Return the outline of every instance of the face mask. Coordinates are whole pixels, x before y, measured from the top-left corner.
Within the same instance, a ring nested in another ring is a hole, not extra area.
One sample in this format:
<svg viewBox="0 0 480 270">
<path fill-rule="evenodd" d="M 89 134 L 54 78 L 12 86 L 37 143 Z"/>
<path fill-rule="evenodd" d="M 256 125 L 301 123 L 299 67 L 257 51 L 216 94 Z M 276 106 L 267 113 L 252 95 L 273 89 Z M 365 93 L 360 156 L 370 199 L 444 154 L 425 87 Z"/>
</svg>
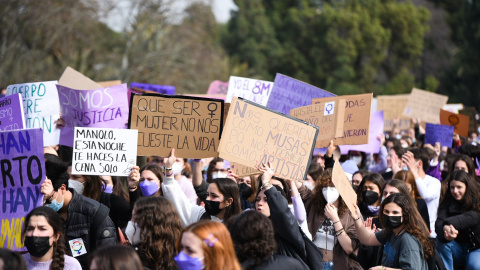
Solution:
<svg viewBox="0 0 480 270">
<path fill-rule="evenodd" d="M 83 194 L 84 189 L 84 185 L 83 183 L 76 180 L 70 179 L 68 181 L 68 186 L 73 189 L 79 194 Z"/>
<path fill-rule="evenodd" d="M 42 257 L 50 250 L 51 246 L 49 242 L 50 237 L 44 237 L 26 236 L 25 239 L 24 244 L 31 256 L 39 258 L 40 257 Z"/>
<path fill-rule="evenodd" d="M 249 198 L 252 194 L 253 191 L 252 190 L 247 184 L 243 183 L 242 182 L 239 186 L 240 195 L 241 194 L 243 199 L 245 199 Z"/>
<path fill-rule="evenodd" d="M 357 164 L 357 165 L 361 164 L 362 160 L 362 157 L 360 156 L 354 156 L 350 157 L 350 159 L 351 160 Z"/>
<path fill-rule="evenodd" d="M 385 224 L 386 227 L 393 229 L 399 228 L 402 224 L 402 217 L 400 216 L 390 216 L 383 214 L 383 217 Z"/>
<path fill-rule="evenodd" d="M 363 191 L 362 194 L 364 202 L 368 205 L 370 205 L 376 202 L 379 198 L 379 194 L 376 192 L 365 190 L 367 191 Z"/>
<path fill-rule="evenodd" d="M 403 169 L 401 170 L 408 171 L 408 167 L 406 166 L 405 166 L 401 168 Z"/>
<path fill-rule="evenodd" d="M 104 190 L 105 193 L 112 193 L 113 191 L 113 186 L 111 185 L 105 185 L 107 186 L 103 186 L 105 187 Z"/>
<path fill-rule="evenodd" d="M 412 143 L 416 143 L 416 139 L 414 137 L 412 140 Z"/>
<path fill-rule="evenodd" d="M 180 175 L 183 169 L 182 167 L 179 163 L 175 162 L 172 166 L 172 171 L 173 175 Z"/>
<path fill-rule="evenodd" d="M 206 200 L 205 203 L 205 209 L 208 215 L 209 214 L 211 216 L 215 216 L 219 214 L 219 213 L 223 210 L 219 208 L 220 206 L 220 202 L 216 201 Z"/>
<path fill-rule="evenodd" d="M 180 270 L 198 270 L 203 269 L 203 266 L 202 259 L 198 258 L 192 257 L 181 251 L 174 259 L 178 266 Z"/>
<path fill-rule="evenodd" d="M 386 197 L 382 197 L 381 202 L 382 204 L 383 202 L 384 201 Z"/>
<path fill-rule="evenodd" d="M 354 185 L 352 185 L 352 187 L 357 194 L 358 188 L 358 186 Z"/>
<path fill-rule="evenodd" d="M 63 207 L 64 203 L 64 197 L 61 202 L 62 203 L 58 203 L 57 200 L 59 193 L 58 191 L 57 194 L 57 195 L 55 199 L 49 204 L 46 205 L 51 208 L 55 211 L 57 212 Z"/>
<path fill-rule="evenodd" d="M 322 193 L 327 203 L 332 204 L 338 199 L 339 195 L 339 194 L 338 190 L 334 187 L 326 187 L 322 189 Z"/>
<path fill-rule="evenodd" d="M 137 245 L 141 242 L 140 233 L 140 229 L 137 223 L 135 223 L 131 221 L 129 221 L 125 230 L 125 233 L 128 239 L 132 245 Z"/>
<path fill-rule="evenodd" d="M 448 175 L 448 171 L 443 171 L 442 170 L 441 175 L 442 180 L 445 180 L 446 179 Z"/>
<path fill-rule="evenodd" d="M 229 175 L 227 173 L 219 172 L 216 172 L 212 173 L 212 179 L 221 178 L 225 178 Z"/>
<path fill-rule="evenodd" d="M 400 140 L 402 137 L 402 135 L 400 134 L 396 134 L 395 137 L 396 139 Z"/>
<path fill-rule="evenodd" d="M 142 193 L 143 195 L 148 197 L 153 195 L 159 190 L 159 186 L 158 184 L 159 180 L 152 182 L 146 180 L 139 184 Z"/>
<path fill-rule="evenodd" d="M 401 144 L 401 147 L 404 148 L 408 148 L 408 144 Z"/>
</svg>

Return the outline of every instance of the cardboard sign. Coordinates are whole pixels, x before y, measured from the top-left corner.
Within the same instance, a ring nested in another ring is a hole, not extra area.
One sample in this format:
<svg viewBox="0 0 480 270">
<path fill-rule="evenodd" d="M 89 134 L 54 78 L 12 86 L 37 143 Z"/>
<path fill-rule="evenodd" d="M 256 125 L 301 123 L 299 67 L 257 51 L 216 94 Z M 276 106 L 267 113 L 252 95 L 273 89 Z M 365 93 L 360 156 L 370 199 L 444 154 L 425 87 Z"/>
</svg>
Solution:
<svg viewBox="0 0 480 270">
<path fill-rule="evenodd" d="M 102 88 L 102 86 L 74 69 L 68 66 L 60 78 L 58 82 L 59 85 L 69 88 L 73 89 L 88 90 L 93 90 L 97 89 Z"/>
<path fill-rule="evenodd" d="M 442 110 L 440 110 L 440 123 L 443 125 L 447 125 L 454 126 L 454 132 L 459 135 L 461 136 L 468 137 L 469 125 L 470 120 L 468 116 L 460 114 L 456 114 L 448 111 Z"/>
<path fill-rule="evenodd" d="M 465 115 L 469 116 L 470 119 L 469 124 L 469 132 L 474 132 L 472 131 L 478 132 L 477 127 L 476 112 L 475 107 L 466 107 L 462 110 L 459 110 L 459 113 Z"/>
<path fill-rule="evenodd" d="M 409 118 L 403 116 L 403 112 L 408 101 L 409 94 L 405 95 L 394 95 L 386 96 L 388 95 L 381 96 L 377 96 L 377 111 L 384 111 L 384 131 L 391 131 L 393 127 L 394 123 L 394 119 L 398 118 L 399 120 L 397 127 L 401 130 L 406 130 L 411 127 L 411 122 Z"/>
<path fill-rule="evenodd" d="M 130 88 L 139 88 L 141 89 L 153 91 L 161 94 L 174 95 L 175 93 L 175 86 L 167 85 L 160 85 L 143 83 L 131 82 L 130 84 Z"/>
<path fill-rule="evenodd" d="M 225 126 L 226 118 L 227 120 L 228 113 L 231 103 L 224 103 L 224 113 L 223 122 L 223 126 Z"/>
<path fill-rule="evenodd" d="M 249 176 L 262 174 L 263 173 L 254 168 L 245 166 L 238 163 L 232 162 L 230 168 L 238 177 L 245 177 Z"/>
<path fill-rule="evenodd" d="M 147 156 L 151 155 L 168 156 L 172 148 L 175 148 L 175 153 L 177 157 L 189 158 L 201 158 L 214 157 L 218 156 L 218 146 L 223 127 L 223 116 L 224 104 L 222 100 L 202 98 L 197 98 L 185 96 L 177 96 L 154 94 L 146 94 L 142 95 L 132 95 L 130 104 L 129 129 L 138 129 L 138 155 Z"/>
<path fill-rule="evenodd" d="M 439 117 L 440 109 L 446 104 L 448 100 L 448 96 L 446 96 L 414 88 L 413 89 L 406 105 L 403 114 L 404 116 L 412 118 L 420 118 L 422 121 L 435 124 L 439 123 Z"/>
<path fill-rule="evenodd" d="M 356 192 L 353 190 L 352 186 L 340 164 L 338 160 L 336 160 L 332 171 L 332 181 L 334 185 L 337 189 L 340 195 L 344 201 L 351 213 L 355 213 L 354 204 L 356 204 L 357 196 Z"/>
<path fill-rule="evenodd" d="M 136 165 L 138 130 L 122 129 L 92 128 L 75 127 L 75 133 L 73 151 L 72 170 L 72 174 L 89 175 L 101 175 L 124 176 L 128 176 L 132 166 Z"/>
<path fill-rule="evenodd" d="M 443 146 L 452 147 L 453 138 L 454 132 L 454 127 L 452 126 L 444 125 L 440 125 L 428 123 L 426 123 L 425 136 L 425 144 L 430 144 L 435 145 L 436 142 L 438 142 Z"/>
<path fill-rule="evenodd" d="M 6 97 L 0 98 L 0 131 L 9 131 L 21 129 L 25 129 L 25 114 L 24 116 L 22 97 L 20 94 L 14 94 Z"/>
<path fill-rule="evenodd" d="M 275 171 L 280 177 L 294 180 L 305 179 L 310 162 L 319 128 L 305 122 L 286 115 L 281 114 L 250 101 L 234 97 L 231 104 L 219 149 L 221 158 L 249 167 L 257 167 L 264 163 L 272 162 Z"/>
<path fill-rule="evenodd" d="M 104 88 L 113 86 L 122 84 L 122 81 L 120 80 L 113 80 L 111 81 L 106 81 L 98 82 L 96 83 L 100 85 L 100 86 Z"/>
<path fill-rule="evenodd" d="M 207 94 L 214 95 L 226 95 L 228 92 L 229 82 L 225 82 L 217 80 L 213 81 L 212 81 L 208 89 Z"/>
<path fill-rule="evenodd" d="M 339 102 L 343 99 L 345 100 L 345 109 L 343 130 L 343 134 L 333 139 L 334 143 L 337 145 L 352 145 L 365 144 L 369 142 L 370 115 L 371 109 L 371 104 L 373 93 L 368 94 L 354 95 L 333 97 L 327 98 L 315 99 L 311 100 L 313 104 L 327 104 L 332 101 Z M 317 142 L 317 145 L 322 145 L 316 148 L 325 147 L 329 145 L 330 139 Z"/>
<path fill-rule="evenodd" d="M 312 104 L 312 99 L 317 98 L 334 97 L 334 94 L 319 88 L 306 83 L 281 74 L 277 73 L 267 106 L 269 108 L 288 115 L 291 109 L 306 106 Z"/>
<path fill-rule="evenodd" d="M 0 159 L 3 183 L 1 188 L 0 203 L 1 230 L 0 247 L 18 251 L 22 249 L 23 245 L 23 239 L 21 233 L 24 225 L 24 217 L 32 210 L 37 207 L 42 205 L 43 197 L 40 191 L 40 186 L 45 178 L 45 167 L 43 145 L 42 130 L 38 129 L 27 129 L 23 130 L 0 132 Z"/>
<path fill-rule="evenodd" d="M 231 102 L 233 96 L 241 97 L 247 100 L 254 102 L 263 106 L 266 106 L 269 98 L 272 91 L 273 86 L 273 82 L 259 80 L 234 76 L 230 76 L 228 91 L 226 101 Z"/>
<path fill-rule="evenodd" d="M 378 136 L 383 134 L 384 129 L 383 124 L 384 126 L 384 116 L 383 111 L 372 112 L 370 119 L 369 140 L 368 144 L 354 145 L 344 145 L 341 147 L 341 154 L 347 154 L 351 150 L 362 151 L 366 153 L 379 153 L 381 147 L 380 140 L 378 140 Z"/>
<path fill-rule="evenodd" d="M 7 96 L 18 93 L 22 94 L 23 102 L 23 110 L 25 114 L 25 124 L 27 129 L 40 128 L 43 130 L 43 141 L 45 146 L 51 146 L 59 143 L 60 134 L 60 130 L 56 128 L 55 121 L 60 118 L 60 111 L 59 98 L 56 86 L 57 81 L 49 81 L 45 82 L 40 82 L 20 84 L 10 85 L 7 88 Z"/>
<path fill-rule="evenodd" d="M 77 90 L 57 85 L 60 101 L 62 116 L 66 124 L 61 130 L 60 144 L 73 147 L 74 131 L 74 127 L 91 127 L 114 128 L 125 128 L 128 118 L 128 104 L 125 98 L 127 91 L 126 84 L 92 90 Z"/>
<path fill-rule="evenodd" d="M 315 104 L 290 110 L 290 116 L 294 117 L 319 127 L 319 131 L 315 147 L 320 148 L 325 147 L 324 143 L 337 137 L 343 136 L 343 132 L 345 108 L 345 99 L 342 99 L 336 102 L 332 101 L 333 102 Z"/>
</svg>

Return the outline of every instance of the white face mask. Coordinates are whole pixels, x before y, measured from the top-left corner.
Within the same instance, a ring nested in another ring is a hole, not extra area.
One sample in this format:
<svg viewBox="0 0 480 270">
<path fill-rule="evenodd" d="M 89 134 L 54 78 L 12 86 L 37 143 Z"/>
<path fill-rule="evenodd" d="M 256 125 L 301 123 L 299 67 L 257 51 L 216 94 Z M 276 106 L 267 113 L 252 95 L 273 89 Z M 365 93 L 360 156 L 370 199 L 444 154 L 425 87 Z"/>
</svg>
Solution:
<svg viewBox="0 0 480 270">
<path fill-rule="evenodd" d="M 182 171 L 183 168 L 182 167 L 179 163 L 175 162 L 172 166 L 172 171 L 174 176 L 176 175 L 180 175 Z"/>
<path fill-rule="evenodd" d="M 84 185 L 83 183 L 76 180 L 70 179 L 68 180 L 69 186 L 69 188 L 73 188 L 78 194 L 83 194 L 84 189 Z"/>
<path fill-rule="evenodd" d="M 131 221 L 129 221 L 125 230 L 125 233 L 129 241 L 132 245 L 137 245 L 141 242 L 140 235 L 140 229 L 138 226 L 138 224 Z"/>
<path fill-rule="evenodd" d="M 354 161 L 357 166 L 361 164 L 362 160 L 362 156 L 351 156 L 350 159 L 351 161 L 352 159 L 353 163 Z"/>
<path fill-rule="evenodd" d="M 219 172 L 216 172 L 212 173 L 212 179 L 221 178 L 225 178 L 229 175 L 227 173 Z"/>
<path fill-rule="evenodd" d="M 332 204 L 339 198 L 339 194 L 338 190 L 334 187 L 326 187 L 322 189 L 322 193 L 327 203 Z"/>
</svg>

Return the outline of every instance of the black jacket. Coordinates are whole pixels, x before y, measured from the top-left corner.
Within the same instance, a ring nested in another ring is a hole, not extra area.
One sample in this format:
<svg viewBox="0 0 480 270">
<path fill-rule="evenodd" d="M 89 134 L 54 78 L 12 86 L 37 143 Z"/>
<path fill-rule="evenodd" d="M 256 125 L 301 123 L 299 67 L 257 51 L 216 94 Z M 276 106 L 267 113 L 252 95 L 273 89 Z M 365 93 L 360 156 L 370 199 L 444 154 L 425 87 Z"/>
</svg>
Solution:
<svg viewBox="0 0 480 270">
<path fill-rule="evenodd" d="M 305 268 L 298 260 L 288 257 L 281 255 L 276 254 L 269 257 L 264 260 L 257 265 L 253 260 L 247 260 L 242 263 L 242 269 L 247 270 L 277 270 L 282 269 L 297 270 L 301 270 Z"/>
<path fill-rule="evenodd" d="M 106 245 L 112 245 L 117 243 L 116 233 L 114 225 L 108 215 L 108 208 L 102 205 L 103 209 L 107 209 L 106 211 L 99 211 L 101 203 L 76 193 L 73 189 L 69 189 L 73 196 L 68 206 L 67 220 L 65 222 L 65 234 L 67 250 L 66 254 L 72 256 L 72 251 L 68 241 L 80 238 L 83 239 L 84 247 L 87 253 L 79 256 L 74 257 L 81 263 L 83 269 L 88 269 L 87 264 L 87 257 L 98 247 Z"/>
</svg>

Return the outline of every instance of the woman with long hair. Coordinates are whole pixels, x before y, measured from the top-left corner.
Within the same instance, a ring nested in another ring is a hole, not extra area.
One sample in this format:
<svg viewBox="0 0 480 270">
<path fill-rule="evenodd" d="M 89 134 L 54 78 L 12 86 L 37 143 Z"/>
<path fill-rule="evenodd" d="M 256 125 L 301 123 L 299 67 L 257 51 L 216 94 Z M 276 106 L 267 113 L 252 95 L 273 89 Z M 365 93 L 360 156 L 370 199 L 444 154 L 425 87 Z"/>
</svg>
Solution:
<svg viewBox="0 0 480 270">
<path fill-rule="evenodd" d="M 470 174 L 462 170 L 457 170 L 452 173 L 447 183 L 449 188 L 444 195 L 442 200 L 439 206 L 437 219 L 435 223 L 435 228 L 437 235 L 437 248 L 448 270 L 453 270 L 455 265 L 460 266 L 465 266 L 469 269 L 478 269 L 480 262 L 480 191 L 477 183 Z"/>
<path fill-rule="evenodd" d="M 192 224 L 183 229 L 181 235 L 176 244 L 176 248 L 179 252 L 175 259 L 180 270 L 198 270 L 202 269 L 209 270 L 216 270 L 220 269 L 231 270 L 240 270 L 241 268 L 236 256 L 230 234 L 225 225 L 219 222 L 202 220 L 202 221 Z"/>
<path fill-rule="evenodd" d="M 428 270 L 427 259 L 433 256 L 434 249 L 432 244 L 429 239 L 429 231 L 422 219 L 416 208 L 411 202 L 407 195 L 401 193 L 391 194 L 381 203 L 379 220 L 384 229 L 378 232 L 374 232 L 365 228 L 361 213 L 358 206 L 354 205 L 356 212 L 351 214 L 355 221 L 355 225 L 360 241 L 367 246 L 379 246 L 384 245 L 384 249 L 382 257 L 381 264 L 371 268 L 372 270 L 391 269 L 409 269 Z"/>
<path fill-rule="evenodd" d="M 145 270 L 140 259 L 136 252 L 132 248 L 128 246 L 118 245 L 113 245 L 99 248 L 90 256 L 88 262 L 90 270 Z"/>
<path fill-rule="evenodd" d="M 65 245 L 63 221 L 57 212 L 46 206 L 42 206 L 32 210 L 25 218 L 23 232 L 24 240 L 24 244 L 27 249 L 28 253 L 23 255 L 28 269 L 32 270 L 55 269 L 71 269 L 82 270 L 80 263 L 74 258 L 65 254 Z"/>
<path fill-rule="evenodd" d="M 449 189 L 448 183 L 451 179 L 452 175 L 455 171 L 462 170 L 469 174 L 476 182 L 476 178 L 475 167 L 474 163 L 471 157 L 467 155 L 463 154 L 458 154 L 453 160 L 453 162 L 449 163 L 449 172 L 446 178 L 447 179 L 443 179 L 441 187 L 441 192 L 440 201 L 444 200 L 443 199 L 443 195 L 447 194 L 447 190 Z"/>
<path fill-rule="evenodd" d="M 150 197 L 142 197 L 136 202 L 132 213 L 132 220 L 127 223 L 126 234 L 130 242 L 136 249 L 145 266 L 151 269 L 177 269 L 174 260 L 174 256 L 176 255 L 175 244 L 179 238 L 182 226 L 178 213 L 172 204 L 166 198 L 159 196 L 154 196 Z"/>
</svg>

